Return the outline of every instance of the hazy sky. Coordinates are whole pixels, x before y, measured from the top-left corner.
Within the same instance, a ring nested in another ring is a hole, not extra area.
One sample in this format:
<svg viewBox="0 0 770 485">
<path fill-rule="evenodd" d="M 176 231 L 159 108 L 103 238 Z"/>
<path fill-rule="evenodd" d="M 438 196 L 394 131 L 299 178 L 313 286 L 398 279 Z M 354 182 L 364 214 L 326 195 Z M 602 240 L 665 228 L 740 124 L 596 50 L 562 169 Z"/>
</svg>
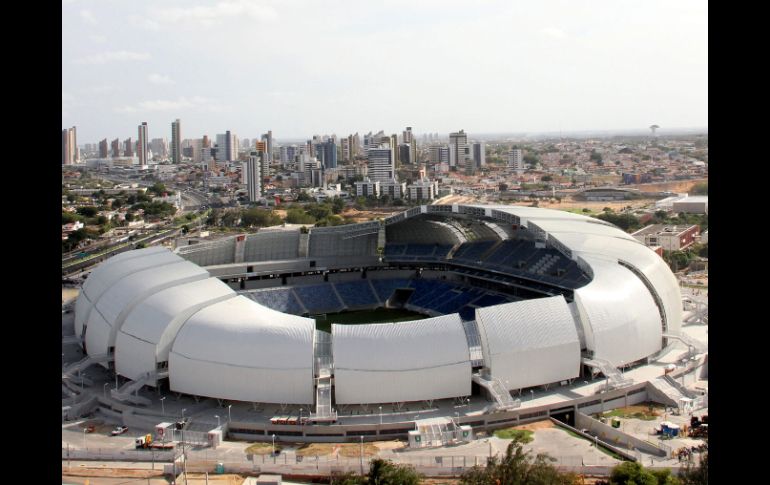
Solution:
<svg viewBox="0 0 770 485">
<path fill-rule="evenodd" d="M 658 124 L 663 135 L 666 129 L 708 126 L 708 13 L 706 0 L 544 0 L 372 0 L 347 1 L 339 0 L 62 0 L 62 127 L 78 126 L 78 144 L 137 135 L 137 125 L 147 120 L 150 138 L 169 137 L 171 121 L 181 118 L 183 139 L 211 136 L 229 129 L 241 137 L 255 137 L 271 128 L 277 139 L 384 130 L 396 134 L 411 125 L 416 133 L 457 131 L 462 128 L 469 133 L 636 129 Z"/>
</svg>

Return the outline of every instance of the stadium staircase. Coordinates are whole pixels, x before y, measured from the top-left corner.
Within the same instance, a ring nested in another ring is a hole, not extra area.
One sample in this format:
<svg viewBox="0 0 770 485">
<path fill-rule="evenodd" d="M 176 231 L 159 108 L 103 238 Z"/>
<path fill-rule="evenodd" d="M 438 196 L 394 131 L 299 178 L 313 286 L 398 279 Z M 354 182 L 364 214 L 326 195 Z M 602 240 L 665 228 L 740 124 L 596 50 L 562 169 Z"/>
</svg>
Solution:
<svg viewBox="0 0 770 485">
<path fill-rule="evenodd" d="M 329 421 L 333 422 L 337 420 L 337 412 L 332 408 L 331 399 L 331 375 L 321 375 L 318 379 L 316 390 L 316 406 L 315 413 L 310 413 L 310 420 L 318 422 L 325 421 Z"/>
<path fill-rule="evenodd" d="M 707 303 L 701 301 L 688 299 L 683 299 L 683 308 L 686 314 L 689 313 L 683 320 L 683 325 L 702 324 L 708 325 L 708 307 Z M 689 307 L 695 307 L 693 308 L 687 308 Z"/>
<path fill-rule="evenodd" d="M 477 373 L 472 375 L 472 380 L 484 388 L 488 390 L 495 401 L 495 409 L 503 411 L 508 410 L 515 409 L 521 406 L 521 401 L 518 399 L 513 399 L 509 392 L 499 379 L 495 379 L 488 375 L 480 373 Z"/>
<path fill-rule="evenodd" d="M 153 382 L 168 376 L 168 371 L 160 372 L 154 371 L 152 372 L 147 372 L 137 380 L 131 381 L 128 382 L 116 390 L 111 390 L 110 393 L 113 398 L 119 401 L 127 401 L 136 404 L 141 404 L 149 406 L 152 400 L 138 395 L 138 392 L 142 387 L 150 382 Z"/>
<path fill-rule="evenodd" d="M 699 341 L 684 334 L 677 335 L 665 333 L 662 336 L 665 338 L 678 340 L 682 342 L 687 345 L 690 351 L 695 351 L 694 353 L 708 353 L 708 346 L 702 342 Z"/>
<path fill-rule="evenodd" d="M 659 377 L 648 382 L 649 384 L 671 401 L 668 404 L 679 407 L 680 399 L 689 397 L 691 397 L 683 392 L 681 386 L 671 384 L 671 382 L 664 378 L 669 376 L 662 377 Z"/>
<path fill-rule="evenodd" d="M 554 264 L 556 264 L 559 258 L 551 253 L 543 255 L 530 269 L 530 273 L 531 272 L 538 274 L 543 274 L 547 272 Z"/>
<path fill-rule="evenodd" d="M 583 358 L 582 361 L 584 365 L 597 369 L 608 379 L 607 386 L 607 391 L 617 389 L 629 386 L 634 383 L 633 379 L 625 377 L 616 367 L 608 361 L 597 358 Z"/>
<path fill-rule="evenodd" d="M 79 361 L 69 365 L 63 369 L 62 378 L 77 378 L 76 374 L 95 364 L 108 362 L 112 361 L 114 356 L 111 354 L 99 354 L 97 355 L 88 355 Z"/>
<path fill-rule="evenodd" d="M 334 422 L 337 418 L 337 412 L 332 407 L 331 379 L 333 366 L 331 344 L 331 334 L 320 331 L 316 331 L 315 346 L 314 350 L 315 360 L 315 372 L 317 376 L 316 391 L 316 406 L 315 413 L 310 413 L 309 419 L 313 421 L 329 421 Z"/>
</svg>

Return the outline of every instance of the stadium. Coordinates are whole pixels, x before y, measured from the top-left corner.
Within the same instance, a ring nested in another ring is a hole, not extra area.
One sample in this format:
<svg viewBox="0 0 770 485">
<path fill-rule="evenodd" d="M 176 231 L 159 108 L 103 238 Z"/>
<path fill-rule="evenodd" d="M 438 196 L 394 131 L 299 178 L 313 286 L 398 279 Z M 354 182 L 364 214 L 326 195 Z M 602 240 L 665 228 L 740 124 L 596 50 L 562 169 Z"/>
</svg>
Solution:
<svg viewBox="0 0 770 485">
<path fill-rule="evenodd" d="M 630 385 L 617 368 L 646 362 L 682 334 L 682 299 L 676 278 L 661 257 L 620 229 L 600 220 L 562 211 L 516 206 L 422 205 L 378 221 L 305 230 L 270 229 L 175 249 L 155 247 L 121 253 L 98 266 L 86 281 L 75 305 L 75 331 L 88 358 L 130 381 L 112 394 L 140 406 L 149 400 L 131 391 L 162 386 L 177 394 L 235 402 L 299 405 L 311 411 L 308 423 L 335 423 L 339 406 L 395 404 L 484 396 L 490 403 L 485 413 L 515 409 L 521 402 L 510 395 L 539 386 L 562 385 L 597 371 L 607 376 L 607 390 Z M 336 324 L 344 315 L 377 316 L 378 323 Z"/>
</svg>

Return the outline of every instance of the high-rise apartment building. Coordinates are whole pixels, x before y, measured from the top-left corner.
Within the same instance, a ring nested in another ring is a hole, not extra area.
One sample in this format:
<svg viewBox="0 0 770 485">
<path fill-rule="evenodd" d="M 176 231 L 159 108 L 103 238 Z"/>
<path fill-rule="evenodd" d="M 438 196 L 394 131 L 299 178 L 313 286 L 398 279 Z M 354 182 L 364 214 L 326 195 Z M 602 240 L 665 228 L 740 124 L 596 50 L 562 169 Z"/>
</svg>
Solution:
<svg viewBox="0 0 770 485">
<path fill-rule="evenodd" d="M 257 152 L 260 158 L 261 173 L 260 174 L 262 180 L 269 178 L 270 174 L 270 161 L 267 155 L 267 141 L 256 141 L 255 144 Z"/>
<path fill-rule="evenodd" d="M 123 141 L 123 155 L 126 157 L 133 157 L 134 155 L 134 145 L 133 141 L 131 137 L 130 137 Z"/>
<path fill-rule="evenodd" d="M 138 156 L 140 165 L 146 165 L 148 160 L 148 127 L 147 122 L 142 122 L 142 124 L 138 126 Z"/>
<path fill-rule="evenodd" d="M 171 159 L 172 163 L 177 164 L 182 163 L 181 136 L 181 123 L 180 119 L 176 119 L 171 126 Z"/>
<path fill-rule="evenodd" d="M 325 169 L 336 168 L 337 166 L 337 145 L 333 140 L 329 139 L 329 140 L 316 144 L 316 156 Z"/>
<path fill-rule="evenodd" d="M 120 141 L 119 138 L 115 138 L 117 139 L 112 140 L 111 145 L 112 156 L 113 158 L 117 158 L 121 157 Z"/>
<path fill-rule="evenodd" d="M 429 161 L 432 163 L 449 163 L 450 155 L 450 148 L 445 146 L 436 145 L 429 147 Z"/>
<path fill-rule="evenodd" d="M 262 141 L 266 142 L 266 150 L 267 162 L 269 163 L 273 161 L 273 140 L 272 131 L 270 130 L 266 133 L 261 135 Z"/>
<path fill-rule="evenodd" d="M 168 158 L 168 141 L 164 138 L 157 138 L 151 140 L 150 145 L 150 150 L 152 153 L 154 158 L 161 160 L 164 160 Z"/>
<path fill-rule="evenodd" d="M 261 156 L 256 150 L 250 152 L 246 166 L 246 173 L 248 197 L 250 202 L 257 202 L 261 197 L 261 178 L 260 174 Z"/>
<path fill-rule="evenodd" d="M 376 147 L 367 149 L 368 170 L 368 174 L 372 181 L 380 181 L 384 182 L 395 178 L 395 172 L 394 149 L 388 144 L 381 144 Z"/>
<path fill-rule="evenodd" d="M 467 153 L 467 134 L 462 130 L 458 131 L 460 132 L 450 133 L 450 155 L 449 164 L 451 168 L 464 167 L 465 165 L 465 156 Z"/>
<path fill-rule="evenodd" d="M 409 145 L 408 158 L 401 157 L 401 163 L 413 164 L 417 163 L 416 148 L 416 138 L 415 138 L 411 127 L 407 127 L 405 131 L 403 131 L 402 135 L 403 139 L 402 142 L 407 145 Z"/>
<path fill-rule="evenodd" d="M 71 165 L 77 163 L 79 160 L 79 156 L 77 144 L 76 127 L 67 128 L 62 131 L 62 165 Z"/>
<path fill-rule="evenodd" d="M 216 144 L 217 148 L 216 155 L 216 159 L 218 162 L 229 161 L 237 160 L 237 155 L 235 151 L 236 143 L 234 135 L 233 136 L 229 130 L 224 134 L 216 134 Z"/>
<path fill-rule="evenodd" d="M 525 171 L 522 153 L 522 150 L 514 148 L 508 152 L 508 171 L 512 173 L 513 172 L 520 174 Z"/>
<path fill-rule="evenodd" d="M 99 158 L 104 159 L 106 159 L 109 155 L 109 146 L 106 138 L 99 142 Z"/>
<path fill-rule="evenodd" d="M 485 156 L 485 144 L 482 142 L 475 142 L 471 144 L 472 150 L 472 155 L 475 166 L 478 168 L 484 167 L 486 165 Z"/>
</svg>

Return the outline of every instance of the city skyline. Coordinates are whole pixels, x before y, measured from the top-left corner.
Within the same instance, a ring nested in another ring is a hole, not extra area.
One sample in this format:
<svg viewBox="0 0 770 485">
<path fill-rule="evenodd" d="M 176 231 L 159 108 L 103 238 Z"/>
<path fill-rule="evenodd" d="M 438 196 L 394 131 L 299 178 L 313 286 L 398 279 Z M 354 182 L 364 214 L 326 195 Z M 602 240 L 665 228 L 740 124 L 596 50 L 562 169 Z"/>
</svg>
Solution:
<svg viewBox="0 0 770 485">
<path fill-rule="evenodd" d="M 414 127 L 415 133 L 465 131 L 469 133 L 536 133 L 643 129 L 653 123 L 665 130 L 708 127 L 708 9 L 704 2 L 542 2 L 534 5 L 493 1 L 480 2 L 470 10 L 461 2 L 420 2 L 419 6 L 401 1 L 362 5 L 352 2 L 287 2 L 228 0 L 191 4 L 178 1 L 127 4 L 84 0 L 63 2 L 62 126 L 78 126 L 78 139 L 92 144 L 104 138 L 134 136 L 137 124 L 147 120 L 151 137 L 171 138 L 170 124 L 177 118 L 184 120 L 183 138 L 196 138 L 227 130 L 252 137 L 271 129 L 277 139 L 299 139 L 322 133 L 342 135 L 380 129 L 399 134 L 405 125 Z M 398 61 L 384 65 L 382 57 Z"/>
</svg>

